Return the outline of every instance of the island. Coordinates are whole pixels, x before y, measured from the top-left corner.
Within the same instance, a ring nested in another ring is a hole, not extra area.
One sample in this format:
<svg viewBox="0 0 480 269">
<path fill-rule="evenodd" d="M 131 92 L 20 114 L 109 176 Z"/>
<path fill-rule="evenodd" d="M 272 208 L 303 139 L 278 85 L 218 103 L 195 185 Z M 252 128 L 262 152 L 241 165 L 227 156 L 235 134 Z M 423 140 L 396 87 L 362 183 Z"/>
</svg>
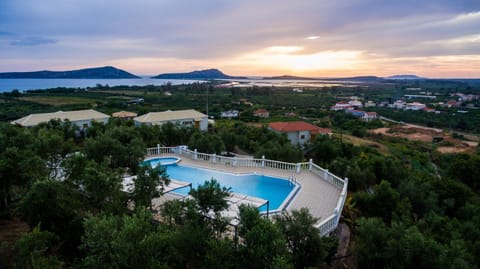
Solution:
<svg viewBox="0 0 480 269">
<path fill-rule="evenodd" d="M 103 67 L 87 68 L 83 69 L 66 71 L 50 71 L 46 70 L 42 71 L 24 72 L 8 72 L 0 73 L 0 78 L 17 79 L 60 79 L 126 79 L 139 78 L 139 77 L 123 70 L 110 66 Z"/>
<path fill-rule="evenodd" d="M 227 75 L 217 69 L 207 69 L 203 70 L 199 70 L 185 73 L 167 73 L 161 74 L 153 77 L 151 78 L 160 79 L 198 79 L 202 80 L 223 79 L 247 79 L 247 77 L 233 76 Z"/>
</svg>

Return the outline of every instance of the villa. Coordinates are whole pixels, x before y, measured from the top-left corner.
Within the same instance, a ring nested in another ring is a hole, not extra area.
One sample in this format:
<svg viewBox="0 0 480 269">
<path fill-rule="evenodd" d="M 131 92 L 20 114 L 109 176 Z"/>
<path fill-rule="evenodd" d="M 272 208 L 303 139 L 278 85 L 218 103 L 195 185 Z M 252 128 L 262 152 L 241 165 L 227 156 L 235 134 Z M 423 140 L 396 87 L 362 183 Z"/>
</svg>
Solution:
<svg viewBox="0 0 480 269">
<path fill-rule="evenodd" d="M 172 111 L 170 110 L 162 112 L 151 112 L 138 117 L 134 118 L 135 125 L 138 126 L 142 124 L 150 125 L 161 125 L 169 122 L 183 126 L 196 128 L 202 131 L 207 131 L 208 127 L 208 119 L 207 115 L 192 109 L 188 110 L 182 110 Z"/>
<path fill-rule="evenodd" d="M 331 134 L 331 130 L 326 128 L 321 128 L 317 126 L 301 121 L 294 122 L 275 122 L 268 124 L 268 128 L 278 133 L 285 133 L 290 141 L 294 145 L 298 144 L 303 145 L 311 141 L 318 135 L 326 135 Z"/>
<path fill-rule="evenodd" d="M 253 112 L 253 116 L 258 117 L 265 118 L 269 118 L 269 111 L 265 109 L 259 109 Z"/>
<path fill-rule="evenodd" d="M 91 122 L 94 121 L 106 124 L 109 120 L 110 116 L 100 112 L 90 109 L 86 110 L 68 111 L 59 111 L 51 113 L 43 113 L 31 114 L 11 122 L 12 124 L 16 124 L 20 125 L 24 127 L 32 127 L 37 125 L 41 123 L 45 123 L 51 120 L 60 120 L 62 121 L 67 120 L 76 125 L 82 129 L 85 129 L 91 126 Z"/>
<path fill-rule="evenodd" d="M 174 166 L 171 178 L 171 183 L 165 186 L 164 195 L 153 200 L 154 206 L 158 207 L 165 201 L 176 199 L 185 199 L 192 184 L 200 184 L 205 180 L 212 178 L 216 174 L 226 180 L 222 185 L 237 184 L 238 180 L 231 180 L 232 178 L 245 176 L 249 177 L 270 177 L 273 181 L 283 180 L 275 183 L 276 188 L 272 188 L 267 185 L 258 187 L 261 182 L 252 183 L 251 190 L 247 188 L 236 188 L 232 186 L 232 194 L 226 199 L 229 207 L 222 215 L 229 218 L 232 225 L 238 225 L 238 209 L 241 204 L 245 204 L 259 208 L 261 214 L 267 216 L 285 211 L 298 210 L 302 208 L 308 208 L 311 214 L 319 219 L 315 226 L 321 235 L 331 234 L 336 228 L 339 222 L 347 194 L 348 178 L 343 179 L 322 168 L 311 161 L 300 163 L 289 163 L 270 160 L 263 157 L 259 159 L 248 159 L 201 153 L 183 146 L 175 147 L 158 147 L 147 149 L 146 162 L 152 165 L 152 163 L 166 165 L 167 173 L 169 173 L 169 164 Z M 279 196 L 276 192 L 278 184 L 290 189 L 289 193 L 276 202 L 279 206 L 273 206 L 273 210 L 268 210 L 268 204 L 273 205 Z M 128 190 L 132 185 L 132 177 L 124 178 L 124 189 Z M 185 169 L 176 176 L 175 171 L 179 169 Z M 187 179 L 187 174 L 191 174 L 194 180 Z M 200 178 L 200 182 L 192 182 Z M 260 193 L 258 189 L 264 189 Z"/>
<path fill-rule="evenodd" d="M 225 111 L 221 112 L 221 113 L 220 117 L 223 118 L 229 118 L 229 119 L 233 118 L 237 118 L 239 115 L 239 111 L 237 110 L 228 110 L 230 111 Z"/>
</svg>

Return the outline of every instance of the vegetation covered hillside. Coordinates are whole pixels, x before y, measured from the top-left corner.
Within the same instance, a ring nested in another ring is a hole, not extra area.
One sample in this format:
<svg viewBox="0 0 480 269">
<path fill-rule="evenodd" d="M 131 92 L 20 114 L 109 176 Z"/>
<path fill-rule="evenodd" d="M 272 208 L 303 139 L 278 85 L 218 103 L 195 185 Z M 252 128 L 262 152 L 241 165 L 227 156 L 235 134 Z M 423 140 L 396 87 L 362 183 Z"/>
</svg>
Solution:
<svg viewBox="0 0 480 269">
<path fill-rule="evenodd" d="M 188 107 L 205 111 L 205 90 L 210 90 L 209 109 L 213 115 L 225 109 L 237 108 L 243 111 L 238 120 L 219 120 L 205 133 L 169 124 L 160 127 L 134 126 L 132 121 L 111 120 L 107 125 L 95 124 L 80 136 L 72 124 L 54 121 L 28 129 L 5 123 L 0 123 L 0 193 L 1 227 L 0 267 L 5 268 L 220 268 L 341 268 L 343 264 L 358 268 L 480 268 L 480 149 L 474 145 L 462 153 L 440 153 L 437 149 L 450 141 L 417 141 L 370 131 L 379 128 L 394 128 L 395 124 L 380 120 L 364 122 L 346 113 L 328 111 L 328 107 L 345 96 L 366 93 L 359 89 L 328 89 L 297 94 L 288 89 L 215 89 L 208 85 L 166 86 L 158 88 L 126 89 L 104 87 L 83 91 L 58 89 L 42 92 L 10 93 L 3 96 L 2 114 L 7 118 L 21 110 L 22 115 L 37 111 L 92 107 L 107 112 L 125 108 L 140 112 Z M 139 165 L 147 148 L 159 144 L 167 146 L 184 145 L 209 153 L 236 152 L 291 162 L 304 161 L 310 159 L 340 176 L 349 178 L 349 193 L 341 221 L 352 230 L 346 255 L 337 256 L 337 239 L 333 237 L 320 238 L 311 224 L 317 221 L 305 210 L 291 212 L 270 220 L 261 217 L 255 209 L 242 207 L 239 227 L 236 232 L 224 218 L 207 218 L 211 212 L 218 213 L 225 205 L 228 186 L 221 186 L 213 179 L 191 192 L 192 200 L 168 202 L 161 208 L 152 208 L 151 198 L 159 196 L 154 186 L 165 184 L 169 179 L 161 170 L 153 171 Z M 333 136 L 319 136 L 305 147 L 291 145 L 286 137 L 272 132 L 263 126 L 267 121 L 300 119 L 335 130 Z M 121 176 L 126 173 L 141 175 L 135 183 L 138 191 L 131 193 L 121 192 Z M 256 119 L 250 112 L 259 107 L 267 108 L 272 116 L 268 119 Z M 452 127 L 457 137 L 473 143 L 476 138 Z M 145 97 L 145 104 L 127 105 L 124 100 Z M 84 98 L 75 104 L 58 103 L 59 98 Z M 386 89 L 378 89 L 376 97 L 390 92 Z M 305 100 L 294 107 L 292 100 Z M 243 97 L 253 102 L 252 106 L 243 102 Z M 19 229 L 8 229 L 13 224 Z M 163 93 L 173 92 L 172 97 Z"/>
</svg>

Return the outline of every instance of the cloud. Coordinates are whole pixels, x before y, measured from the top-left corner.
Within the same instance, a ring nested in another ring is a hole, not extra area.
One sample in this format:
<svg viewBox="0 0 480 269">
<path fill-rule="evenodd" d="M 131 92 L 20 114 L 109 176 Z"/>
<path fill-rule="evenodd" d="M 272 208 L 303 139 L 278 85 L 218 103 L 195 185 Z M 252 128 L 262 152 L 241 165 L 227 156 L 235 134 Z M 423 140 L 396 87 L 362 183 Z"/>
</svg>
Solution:
<svg viewBox="0 0 480 269">
<path fill-rule="evenodd" d="M 15 46 L 37 46 L 41 45 L 54 44 L 58 42 L 57 40 L 48 38 L 40 37 L 25 37 L 17 39 L 16 39 L 10 42 L 10 45 Z"/>
<path fill-rule="evenodd" d="M 399 1 L 369 0 L 347 0 L 325 1 L 297 0 L 293 6 L 291 0 L 239 1 L 209 0 L 195 1 L 166 1 L 138 0 L 133 5 L 131 1 L 95 0 L 39 0 L 0 1 L 0 51 L 3 60 L 8 59 L 10 63 L 41 62 L 46 68 L 63 63 L 78 66 L 87 63 L 119 63 L 132 72 L 153 74 L 182 68 L 225 67 L 245 75 L 255 69 L 260 56 L 263 60 L 261 71 L 266 72 L 268 62 L 276 64 L 287 70 L 315 70 L 315 60 L 324 61 L 333 54 L 346 68 L 341 70 L 350 72 L 354 66 L 359 73 L 371 68 L 361 66 L 356 62 L 360 60 L 362 64 L 380 64 L 379 59 L 398 59 L 404 58 L 421 60 L 425 57 L 441 57 L 480 54 L 480 47 L 474 37 L 480 33 L 480 0 L 407 0 Z M 47 50 L 45 45 L 55 45 L 55 50 Z M 2 60 L 0 69 L 9 68 Z M 268 48 L 287 51 L 264 51 Z M 407 64 L 396 60 L 395 64 Z"/>
</svg>

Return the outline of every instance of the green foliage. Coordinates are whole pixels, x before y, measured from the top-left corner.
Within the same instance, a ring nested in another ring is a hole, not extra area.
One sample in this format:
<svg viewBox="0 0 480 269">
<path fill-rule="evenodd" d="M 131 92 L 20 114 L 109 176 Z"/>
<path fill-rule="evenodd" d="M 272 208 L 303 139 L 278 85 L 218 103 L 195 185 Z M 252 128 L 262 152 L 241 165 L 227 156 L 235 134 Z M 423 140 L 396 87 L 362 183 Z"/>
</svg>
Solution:
<svg viewBox="0 0 480 269">
<path fill-rule="evenodd" d="M 402 200 L 399 193 L 391 187 L 391 184 L 386 181 L 383 181 L 379 184 L 374 186 L 371 192 L 359 192 L 354 195 L 354 200 L 364 215 L 370 217 L 380 217 L 386 223 L 391 223 L 392 219 L 402 217 L 408 216 L 410 206 L 408 202 Z"/>
<path fill-rule="evenodd" d="M 89 207 L 114 213 L 115 212 L 120 213 L 126 210 L 127 195 L 121 190 L 122 186 L 121 185 L 122 179 L 119 173 L 111 169 L 104 163 L 99 164 L 92 160 L 89 160 L 85 155 L 79 154 L 75 154 L 65 159 L 63 165 L 66 183 L 70 184 L 83 196 L 83 200 Z"/>
<path fill-rule="evenodd" d="M 120 126 L 118 127 L 113 127 L 109 128 L 103 133 L 99 134 L 94 138 L 87 138 L 85 141 L 84 151 L 88 158 L 94 160 L 98 163 L 105 161 L 113 168 L 127 167 L 134 171 L 137 167 L 139 162 L 143 159 L 145 152 L 146 145 L 142 141 L 135 132 L 135 127 Z"/>
<path fill-rule="evenodd" d="M 158 197 L 162 194 L 164 186 L 168 184 L 170 181 L 166 172 L 165 168 L 161 166 L 152 167 L 148 166 L 141 166 L 139 167 L 137 176 L 134 180 L 134 189 L 132 193 L 132 197 L 135 203 L 136 208 L 142 206 L 152 208 L 152 199 Z"/>
<path fill-rule="evenodd" d="M 188 144 L 189 148 L 193 149 L 197 149 L 197 151 L 205 153 L 214 153 L 219 154 L 223 151 L 225 150 L 225 146 L 220 135 L 205 133 L 200 133 L 196 132 L 198 133 L 193 134 L 190 139 Z"/>
<path fill-rule="evenodd" d="M 476 155 L 467 155 L 463 154 L 455 156 L 449 163 L 447 170 L 447 175 L 453 179 L 458 180 L 468 186 L 474 190 L 478 193 L 480 193 L 480 156 Z"/>
<path fill-rule="evenodd" d="M 317 229 L 313 226 L 318 220 L 310 214 L 307 208 L 302 208 L 299 210 L 294 210 L 290 213 L 284 213 L 276 218 L 276 223 L 281 231 L 285 236 L 289 250 L 291 254 L 294 268 L 303 268 L 320 266 L 326 259 L 330 251 L 336 252 L 336 245 L 334 242 L 333 247 L 328 247 L 329 241 L 321 237 Z"/>
<path fill-rule="evenodd" d="M 39 224 L 41 229 L 53 232 L 60 235 L 65 235 L 69 233 L 69 227 L 81 211 L 82 206 L 79 198 L 79 193 L 62 182 L 50 180 L 45 180 L 34 183 L 32 187 L 26 195 L 22 202 L 21 209 L 24 218 L 31 227 L 35 226 Z"/>
<path fill-rule="evenodd" d="M 219 182 L 212 178 L 212 179 L 199 186 L 195 189 L 192 189 L 189 194 L 194 198 L 198 205 L 199 210 L 205 217 L 208 216 L 209 212 L 218 213 L 224 210 L 229 207 L 225 199 L 230 195 L 230 188 L 220 186 Z"/>
<path fill-rule="evenodd" d="M 43 178 L 47 176 L 46 162 L 36 155 L 36 151 L 33 146 L 35 139 L 30 130 L 7 124 L 0 123 L 0 212 L 8 211 L 12 201 L 18 201 L 24 194 L 27 187 L 34 181 Z"/>
<path fill-rule="evenodd" d="M 51 255 L 52 248 L 58 239 L 55 234 L 47 231 L 41 231 L 39 226 L 37 226 L 30 232 L 25 234 L 15 243 L 15 247 L 18 253 L 15 264 L 16 268 L 30 268 L 34 269 L 47 268 L 61 268 L 61 263 L 56 257 Z"/>
<path fill-rule="evenodd" d="M 243 242 L 240 247 L 240 252 L 242 256 L 242 262 L 239 267 L 248 268 L 275 268 L 278 263 L 286 264 L 284 262 L 290 259 L 285 238 L 282 234 L 280 230 L 276 225 L 260 216 L 257 208 L 243 207 L 240 207 L 240 215 L 239 234 L 243 237 Z M 244 223 L 244 214 L 248 220 Z"/>
<path fill-rule="evenodd" d="M 168 247 L 168 234 L 161 233 L 151 222 L 152 214 L 145 210 L 137 210 L 137 212 L 131 216 L 126 215 L 120 216 L 103 215 L 88 217 L 84 222 L 85 231 L 82 241 L 81 247 L 85 252 L 85 256 L 78 264 L 78 268 L 166 268 L 165 261 L 166 254 L 165 251 Z"/>
</svg>

